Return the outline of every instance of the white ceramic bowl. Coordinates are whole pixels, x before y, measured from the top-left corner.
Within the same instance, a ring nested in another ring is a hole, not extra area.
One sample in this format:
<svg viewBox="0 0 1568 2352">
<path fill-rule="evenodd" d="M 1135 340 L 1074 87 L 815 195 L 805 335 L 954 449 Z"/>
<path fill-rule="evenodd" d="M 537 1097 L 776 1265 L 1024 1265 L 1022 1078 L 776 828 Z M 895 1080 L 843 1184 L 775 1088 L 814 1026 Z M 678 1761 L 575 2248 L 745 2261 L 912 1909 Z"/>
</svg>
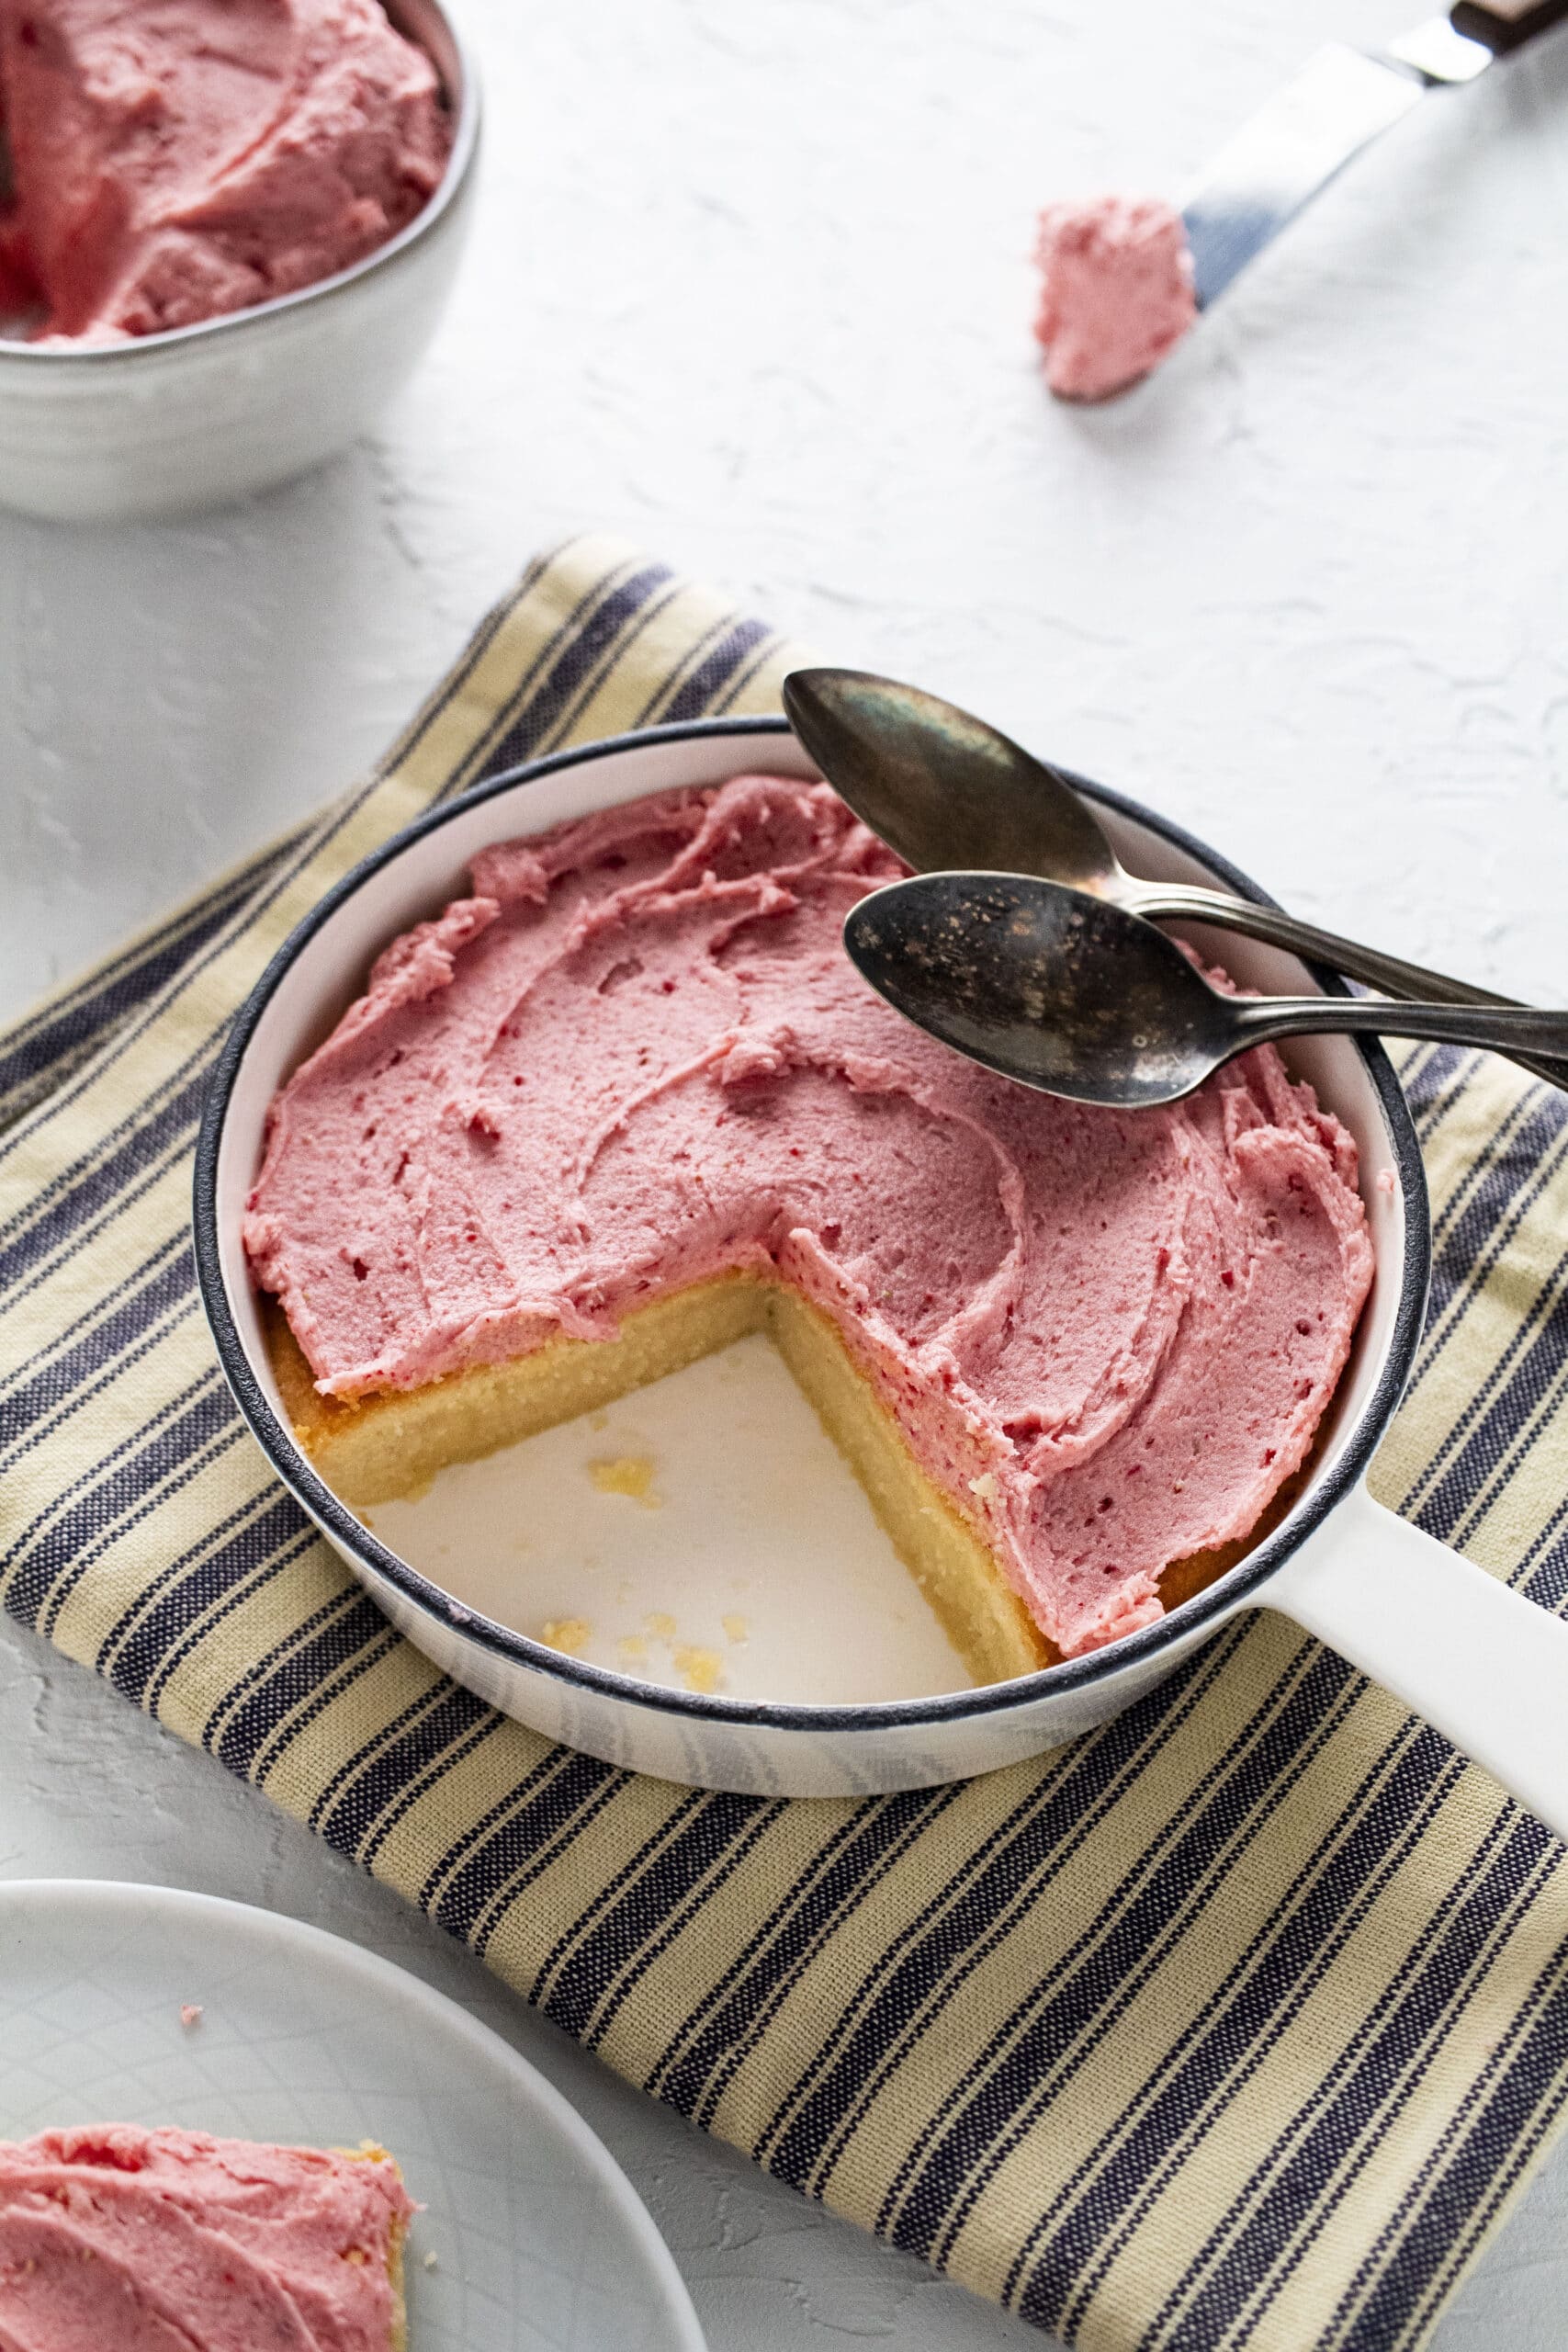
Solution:
<svg viewBox="0 0 1568 2352">
<path fill-rule="evenodd" d="M 0 503 L 52 520 L 108 521 L 171 515 L 230 500 L 284 481 L 344 448 L 362 433 L 410 373 L 432 337 L 452 287 L 471 206 L 481 108 L 473 61 L 437 0 L 386 0 L 389 17 L 434 58 L 454 119 L 454 146 L 441 184 L 420 213 L 389 243 L 338 275 L 244 311 L 120 345 L 62 351 L 0 340 Z"/>
<path fill-rule="evenodd" d="M 244 1202 L 260 1161 L 270 1097 L 363 988 L 370 962 L 391 938 L 464 891 L 468 863 L 479 848 L 649 794 L 759 769 L 812 777 L 818 773 L 783 720 L 733 718 L 652 729 L 536 762 L 434 810 L 348 876 L 286 944 L 240 1013 L 214 1080 L 197 1152 L 194 1224 L 199 1283 L 222 1363 L 244 1418 L 287 1484 L 395 1623 L 450 1674 L 517 1719 L 605 1760 L 681 1781 L 762 1793 L 849 1794 L 933 1784 L 997 1768 L 1066 1741 L 1125 1709 L 1244 1606 L 1280 1609 L 1403 1696 L 1561 1830 L 1568 1830 L 1568 1628 L 1370 1499 L 1364 1474 L 1407 1379 L 1422 1325 L 1430 1255 L 1423 1165 L 1406 1103 L 1382 1047 L 1339 1036 L 1299 1040 L 1291 1058 L 1356 1136 L 1376 1265 L 1374 1286 L 1307 1486 L 1285 1521 L 1224 1577 L 1155 1624 L 1091 1655 L 1005 1684 L 915 1699 L 829 1707 L 675 1690 L 570 1657 L 478 1614 L 389 1549 L 323 1483 L 295 1443 L 271 1374 L 241 1236 Z M 1137 806 L 1084 783 L 1118 852 L 1134 873 L 1263 895 L 1215 854 Z M 1321 978 L 1280 951 L 1192 927 L 1191 936 L 1242 982 L 1269 992 L 1307 992 Z"/>
</svg>

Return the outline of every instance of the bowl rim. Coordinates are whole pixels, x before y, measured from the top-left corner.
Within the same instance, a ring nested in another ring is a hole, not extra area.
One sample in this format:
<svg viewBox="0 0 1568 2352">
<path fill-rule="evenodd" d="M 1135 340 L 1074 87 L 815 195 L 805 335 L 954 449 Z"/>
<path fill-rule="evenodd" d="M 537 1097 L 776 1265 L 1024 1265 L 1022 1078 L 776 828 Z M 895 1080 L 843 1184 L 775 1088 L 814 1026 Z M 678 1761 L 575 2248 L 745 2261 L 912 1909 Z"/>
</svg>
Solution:
<svg viewBox="0 0 1568 2352">
<path fill-rule="evenodd" d="M 821 1705 L 779 1701 L 750 1701 L 670 1689 L 570 1657 L 463 1606 L 379 1540 L 323 1481 L 270 1405 L 230 1309 L 217 1225 L 218 1169 L 229 1110 L 249 1044 L 282 978 L 341 906 L 388 865 L 475 806 L 577 766 L 653 745 L 729 737 L 744 741 L 796 740 L 782 714 L 696 719 L 625 732 L 513 766 L 434 807 L 379 846 L 327 891 L 280 946 L 233 1019 L 209 1084 L 195 1153 L 192 1237 L 198 1287 L 221 1365 L 243 1418 L 279 1478 L 333 1543 L 392 1588 L 407 1607 L 435 1621 L 446 1641 L 456 1636 L 525 1671 L 541 1672 L 604 1699 L 712 1724 L 802 1734 L 918 1728 L 995 1714 L 1084 1690 L 1156 1658 L 1161 1652 L 1230 1617 L 1263 1587 L 1359 1481 L 1404 1390 L 1423 1327 L 1431 1262 L 1430 1220 L 1425 1171 L 1413 1115 L 1384 1048 L 1374 1036 L 1352 1037 L 1378 1096 L 1405 1213 L 1398 1293 L 1384 1363 L 1337 1459 L 1308 1488 L 1281 1522 L 1226 1573 L 1152 1623 L 1099 1649 L 1007 1681 L 918 1698 Z M 1235 865 L 1173 821 L 1070 769 L 1057 769 L 1086 797 L 1154 831 L 1256 905 L 1278 904 Z M 1307 967 L 1327 993 L 1351 993 L 1341 976 L 1316 965 Z"/>
<path fill-rule="evenodd" d="M 445 0 L 424 0 L 443 26 L 457 62 L 459 91 L 453 115 L 453 142 L 440 180 L 423 205 L 392 238 L 332 275 L 245 308 L 122 342 L 66 346 L 40 345 L 0 335 L 0 368 L 14 361 L 38 368 L 95 365 L 100 368 L 144 363 L 147 356 L 258 326 L 284 312 L 327 300 L 396 262 L 448 215 L 470 175 L 478 152 L 483 107 L 474 51 Z"/>
</svg>

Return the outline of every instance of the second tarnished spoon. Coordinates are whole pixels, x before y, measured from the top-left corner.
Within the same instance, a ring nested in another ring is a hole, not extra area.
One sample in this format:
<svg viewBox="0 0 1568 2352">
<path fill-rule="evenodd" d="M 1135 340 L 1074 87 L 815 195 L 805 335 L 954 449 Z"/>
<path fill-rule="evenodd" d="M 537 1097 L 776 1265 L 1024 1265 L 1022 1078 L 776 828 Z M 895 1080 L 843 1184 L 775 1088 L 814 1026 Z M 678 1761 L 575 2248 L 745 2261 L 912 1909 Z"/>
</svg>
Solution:
<svg viewBox="0 0 1568 2352">
<path fill-rule="evenodd" d="M 1390 996 L 1465 1005 L 1508 1006 L 1513 1001 L 1337 936 L 1274 909 L 1202 886 L 1149 881 L 1123 868 L 1089 805 L 1061 773 L 975 715 L 919 688 L 866 672 L 818 666 L 790 673 L 783 690 L 785 710 L 800 741 L 850 808 L 917 872 L 965 869 L 1034 875 L 1084 890 L 1149 920 L 1189 920 L 1246 934 L 1328 967 Z M 1496 1048 L 1553 1084 L 1568 1090 L 1568 1066 L 1504 1046 Z"/>
<path fill-rule="evenodd" d="M 1168 1103 L 1190 1093 L 1226 1061 L 1254 1046 L 1311 1033 L 1388 1034 L 1498 1050 L 1568 1056 L 1568 1012 L 1415 1003 L 1335 996 L 1252 998 L 1224 993 L 1208 983 L 1179 945 L 1152 925 L 1104 900 L 1031 876 L 974 872 L 927 874 L 888 885 L 858 901 L 844 922 L 844 945 L 861 973 L 896 1010 L 938 1039 L 1003 1076 L 1045 1091 L 1108 1107 L 1140 1108 Z"/>
</svg>

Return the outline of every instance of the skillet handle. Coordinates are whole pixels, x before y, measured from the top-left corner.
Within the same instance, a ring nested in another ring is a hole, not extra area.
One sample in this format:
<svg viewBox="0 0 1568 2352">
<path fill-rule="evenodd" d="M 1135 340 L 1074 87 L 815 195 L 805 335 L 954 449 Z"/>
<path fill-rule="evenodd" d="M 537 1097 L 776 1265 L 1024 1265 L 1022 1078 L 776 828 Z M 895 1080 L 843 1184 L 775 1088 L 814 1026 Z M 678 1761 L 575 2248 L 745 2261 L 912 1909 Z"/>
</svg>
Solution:
<svg viewBox="0 0 1568 2352">
<path fill-rule="evenodd" d="M 1280 1611 L 1406 1702 L 1560 1836 L 1568 1837 L 1568 1625 L 1377 1503 L 1362 1485 L 1354 1489 L 1270 1582 L 1264 1605 Z"/>
</svg>

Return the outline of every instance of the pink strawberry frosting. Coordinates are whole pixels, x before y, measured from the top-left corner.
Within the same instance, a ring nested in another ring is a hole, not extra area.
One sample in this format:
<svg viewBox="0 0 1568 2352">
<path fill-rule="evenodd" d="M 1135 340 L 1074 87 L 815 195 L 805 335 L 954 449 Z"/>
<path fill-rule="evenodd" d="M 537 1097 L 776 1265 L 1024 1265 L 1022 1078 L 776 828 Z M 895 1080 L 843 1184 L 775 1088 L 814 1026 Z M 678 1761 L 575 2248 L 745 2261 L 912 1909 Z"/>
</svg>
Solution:
<svg viewBox="0 0 1568 2352">
<path fill-rule="evenodd" d="M 361 998 L 276 1097 L 244 1231 L 256 1280 L 279 1296 L 323 1394 L 403 1388 L 534 1347 L 555 1331 L 605 1338 L 630 1306 L 731 1267 L 776 1273 L 833 1317 L 922 1463 L 981 1528 L 1045 1634 L 1071 1657 L 1159 1616 L 1158 1577 L 1172 1560 L 1244 1535 L 1306 1453 L 1345 1360 L 1372 1269 L 1350 1137 L 1268 1048 L 1249 1055 L 1179 1107 L 1119 1115 L 1041 1096 L 984 1072 L 906 1023 L 861 981 L 840 944 L 844 912 L 866 889 L 903 870 L 825 786 L 757 775 L 617 808 L 475 858 L 471 894 L 387 948 Z"/>
<path fill-rule="evenodd" d="M 156 333 L 254 305 L 327 277 L 381 245 L 419 211 L 441 178 L 451 140 L 432 60 L 393 29 L 378 0 L 0 0 L 0 81 L 16 203 L 0 220 L 0 307 L 39 306 L 51 341 L 100 343 Z"/>
<path fill-rule="evenodd" d="M 1095 401 L 1126 389 L 1161 364 L 1196 319 L 1192 260 L 1181 215 L 1160 198 L 1110 195 L 1077 203 L 1050 205 L 1040 217 L 1035 257 L 1043 276 L 1035 334 L 1047 351 L 1047 384 L 1061 398 Z"/>
<path fill-rule="evenodd" d="M 47 2132 L 22 2143 L 0 2144 L 0 2352 L 389 2352 L 394 2306 L 387 2268 L 395 2222 L 406 2222 L 414 2210 L 389 2164 L 311 2150 L 268 2146 L 178 2130 L 110 2125 Z"/>
</svg>

